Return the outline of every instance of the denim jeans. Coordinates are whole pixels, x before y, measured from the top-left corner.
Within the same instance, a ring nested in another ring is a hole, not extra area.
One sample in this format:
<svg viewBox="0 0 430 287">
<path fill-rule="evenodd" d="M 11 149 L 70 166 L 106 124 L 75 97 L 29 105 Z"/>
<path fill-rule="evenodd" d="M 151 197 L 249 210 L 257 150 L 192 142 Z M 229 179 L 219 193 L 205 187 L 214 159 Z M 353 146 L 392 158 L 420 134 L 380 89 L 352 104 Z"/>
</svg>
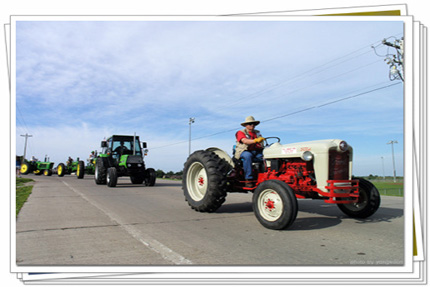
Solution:
<svg viewBox="0 0 430 287">
<path fill-rule="evenodd" d="M 240 157 L 243 161 L 243 166 L 245 174 L 245 180 L 252 180 L 252 163 L 255 162 L 262 162 L 263 160 L 263 156 L 262 151 L 249 151 L 245 150 L 247 151 L 243 151 Z"/>
</svg>

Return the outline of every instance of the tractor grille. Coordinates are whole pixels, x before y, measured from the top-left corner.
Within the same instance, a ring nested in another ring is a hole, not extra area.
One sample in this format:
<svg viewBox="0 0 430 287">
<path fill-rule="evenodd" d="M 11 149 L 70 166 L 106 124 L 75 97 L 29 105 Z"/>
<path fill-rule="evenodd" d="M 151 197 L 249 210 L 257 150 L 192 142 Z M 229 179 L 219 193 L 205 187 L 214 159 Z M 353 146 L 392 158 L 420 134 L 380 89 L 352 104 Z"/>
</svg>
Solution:
<svg viewBox="0 0 430 287">
<path fill-rule="evenodd" d="M 127 160 L 127 164 L 134 164 L 143 163 L 143 160 L 141 156 L 131 155 L 129 156 L 128 156 Z"/>
<path fill-rule="evenodd" d="M 338 152 L 332 149 L 329 153 L 329 180 L 345 180 L 349 179 L 349 161 L 350 153 L 349 151 L 343 152 Z"/>
</svg>

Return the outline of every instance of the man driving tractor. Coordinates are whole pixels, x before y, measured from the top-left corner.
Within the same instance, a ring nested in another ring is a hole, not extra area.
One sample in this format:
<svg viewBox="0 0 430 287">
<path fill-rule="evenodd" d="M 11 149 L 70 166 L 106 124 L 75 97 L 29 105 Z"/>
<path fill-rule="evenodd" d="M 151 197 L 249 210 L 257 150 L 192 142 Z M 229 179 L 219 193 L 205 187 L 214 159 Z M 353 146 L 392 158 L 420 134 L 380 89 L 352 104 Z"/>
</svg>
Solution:
<svg viewBox="0 0 430 287">
<path fill-rule="evenodd" d="M 246 179 L 245 187 L 252 187 L 253 185 L 251 181 L 253 180 L 252 173 L 252 162 L 262 162 L 263 158 L 263 146 L 261 143 L 264 139 L 259 131 L 254 128 L 261 122 L 255 120 L 253 116 L 248 116 L 245 120 L 241 125 L 246 128 L 241 130 L 236 133 L 236 141 L 235 158 L 243 160 L 243 167 L 245 174 L 245 181 Z"/>
</svg>

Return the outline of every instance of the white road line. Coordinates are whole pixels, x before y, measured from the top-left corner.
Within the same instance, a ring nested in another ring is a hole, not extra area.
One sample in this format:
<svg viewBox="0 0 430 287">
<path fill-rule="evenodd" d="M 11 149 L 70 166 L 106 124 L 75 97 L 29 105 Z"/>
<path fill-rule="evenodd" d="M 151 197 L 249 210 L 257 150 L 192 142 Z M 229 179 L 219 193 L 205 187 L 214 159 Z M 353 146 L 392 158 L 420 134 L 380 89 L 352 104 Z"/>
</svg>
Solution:
<svg viewBox="0 0 430 287">
<path fill-rule="evenodd" d="M 110 218 L 113 222 L 117 224 L 122 228 L 128 233 L 148 248 L 161 255 L 165 259 L 177 265 L 192 264 L 192 262 L 181 255 L 175 252 L 161 243 L 150 236 L 143 233 L 139 230 L 130 225 L 125 224 L 117 215 L 103 208 L 103 207 L 87 197 L 82 193 L 74 188 L 64 181 L 62 181 L 66 186 L 79 195 L 88 202 L 92 205 L 97 208 Z"/>
</svg>

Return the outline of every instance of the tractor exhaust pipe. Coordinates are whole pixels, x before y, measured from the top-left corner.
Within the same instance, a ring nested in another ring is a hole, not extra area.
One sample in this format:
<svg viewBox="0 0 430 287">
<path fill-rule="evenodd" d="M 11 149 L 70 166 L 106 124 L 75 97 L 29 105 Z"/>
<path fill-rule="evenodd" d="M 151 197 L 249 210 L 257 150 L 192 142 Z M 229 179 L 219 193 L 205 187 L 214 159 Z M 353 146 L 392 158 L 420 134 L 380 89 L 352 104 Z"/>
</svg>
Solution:
<svg viewBox="0 0 430 287">
<path fill-rule="evenodd" d="M 133 144 L 133 155 L 137 154 L 136 153 L 136 132 L 134 133 Z"/>
</svg>

